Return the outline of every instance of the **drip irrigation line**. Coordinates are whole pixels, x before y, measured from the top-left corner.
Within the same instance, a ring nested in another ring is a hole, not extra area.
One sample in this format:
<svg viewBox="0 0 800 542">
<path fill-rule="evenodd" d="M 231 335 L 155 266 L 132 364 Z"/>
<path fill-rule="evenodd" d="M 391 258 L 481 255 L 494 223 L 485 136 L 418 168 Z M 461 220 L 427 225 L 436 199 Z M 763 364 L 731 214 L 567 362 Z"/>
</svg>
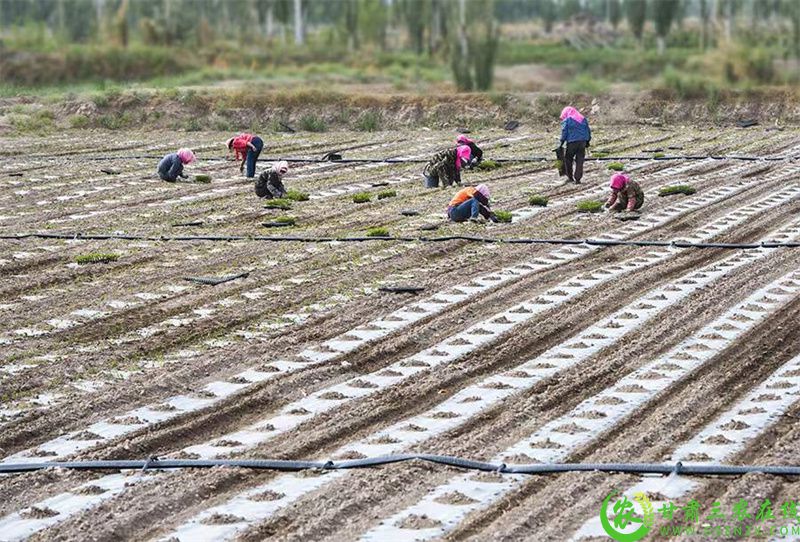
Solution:
<svg viewBox="0 0 800 542">
<path fill-rule="evenodd" d="M 0 474 L 22 473 L 55 468 L 86 471 L 101 470 L 133 470 L 198 469 L 218 467 L 233 467 L 260 470 L 291 471 L 318 470 L 347 470 L 373 467 L 417 460 L 435 464 L 471 470 L 509 474 L 524 474 L 537 475 L 576 472 L 598 472 L 611 473 L 701 476 L 713 475 L 722 476 L 739 476 L 751 473 L 760 473 L 787 476 L 800 476 L 800 466 L 745 465 L 741 466 L 715 465 L 685 465 L 680 462 L 674 464 L 656 463 L 575 463 L 553 464 L 513 464 L 485 462 L 451 456 L 428 454 L 397 454 L 360 459 L 336 461 L 313 461 L 256 459 L 252 460 L 192 459 L 175 460 L 150 457 L 144 460 L 100 460 L 78 461 L 40 462 L 12 464 L 0 464 Z"/>
<path fill-rule="evenodd" d="M 763 157 L 759 156 L 735 155 L 669 155 L 660 157 L 637 155 L 633 156 L 618 156 L 586 157 L 584 161 L 667 161 L 674 160 L 695 161 L 711 159 L 716 160 L 766 161 L 794 161 L 799 158 L 795 156 Z M 396 164 L 427 163 L 429 159 L 423 158 L 343 158 L 334 160 L 325 158 L 311 157 L 259 157 L 257 162 L 270 162 L 285 161 L 291 163 L 340 163 L 345 164 L 376 163 Z M 533 156 L 524 158 L 497 158 L 491 160 L 501 163 L 527 163 L 552 162 L 556 158 L 549 156 Z M 102 161 L 128 159 L 132 160 L 147 159 L 160 160 L 164 155 L 134 155 L 132 156 L 101 156 L 86 157 L 87 160 L 96 161 Z M 201 158 L 205 162 L 229 162 L 233 163 L 230 159 L 222 157 Z M 39 169 L 48 166 L 40 166 Z"/>
<path fill-rule="evenodd" d="M 691 242 L 680 240 L 635 240 L 585 239 L 499 238 L 463 235 L 454 235 L 434 237 L 418 236 L 366 236 L 332 237 L 275 236 L 219 235 L 171 236 L 167 235 L 157 236 L 121 234 L 87 234 L 79 233 L 44 233 L 0 234 L 0 240 L 45 239 L 86 240 L 171 241 L 189 242 L 196 241 L 229 242 L 234 241 L 265 242 L 294 242 L 315 243 L 389 241 L 400 242 L 429 242 L 434 243 L 452 241 L 462 241 L 486 243 L 571 245 L 649 247 L 655 246 L 680 248 L 719 249 L 790 248 L 800 248 L 800 241 L 784 242 L 732 243 L 700 242 Z"/>
</svg>

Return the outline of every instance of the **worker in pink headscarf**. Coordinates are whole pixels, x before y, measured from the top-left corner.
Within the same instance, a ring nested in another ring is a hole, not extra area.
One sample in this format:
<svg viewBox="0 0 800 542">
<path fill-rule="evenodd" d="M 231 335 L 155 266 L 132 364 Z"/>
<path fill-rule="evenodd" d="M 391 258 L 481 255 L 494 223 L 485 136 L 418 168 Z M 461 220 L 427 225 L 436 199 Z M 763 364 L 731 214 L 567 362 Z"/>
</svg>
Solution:
<svg viewBox="0 0 800 542">
<path fill-rule="evenodd" d="M 471 153 L 471 159 L 469 163 L 469 168 L 471 169 L 479 164 L 482 160 L 483 153 L 481 148 L 472 140 L 465 135 L 462 134 L 458 136 L 456 141 L 457 145 L 464 145 L 469 146 Z"/>
<path fill-rule="evenodd" d="M 193 151 L 187 148 L 180 148 L 177 152 L 166 155 L 158 164 L 157 173 L 162 180 L 169 182 L 176 182 L 177 178 L 188 178 L 183 170 L 185 165 L 190 164 L 196 160 Z"/>
<path fill-rule="evenodd" d="M 480 184 L 474 187 L 467 187 L 462 189 L 453 197 L 448 206 L 447 211 L 447 216 L 450 221 L 455 222 L 464 222 L 468 220 L 477 223 L 484 223 L 487 219 L 496 222 L 497 220 L 490 207 L 490 191 L 487 185 Z"/>
<path fill-rule="evenodd" d="M 641 208 L 644 202 L 644 195 L 640 186 L 637 182 L 632 180 L 626 175 L 618 173 L 611 176 L 610 187 L 612 192 L 608 200 L 605 205 L 608 210 L 612 212 L 616 212 L 624 210 L 629 212 L 637 210 Z"/>
<path fill-rule="evenodd" d="M 567 177 L 570 182 L 580 183 L 583 175 L 583 170 L 586 148 L 590 145 L 591 137 L 591 130 L 587 119 L 574 107 L 568 106 L 563 109 L 560 116 L 562 132 L 561 133 L 560 146 L 567 145 L 564 154 L 564 164 Z"/>
<path fill-rule="evenodd" d="M 454 149 L 449 149 L 441 151 L 435 154 L 422 171 L 426 181 L 426 187 L 431 188 L 439 187 L 440 182 L 443 187 L 448 187 L 454 184 L 461 185 L 461 170 L 470 163 L 471 155 L 471 151 L 469 146 L 465 145 L 460 145 Z"/>
</svg>

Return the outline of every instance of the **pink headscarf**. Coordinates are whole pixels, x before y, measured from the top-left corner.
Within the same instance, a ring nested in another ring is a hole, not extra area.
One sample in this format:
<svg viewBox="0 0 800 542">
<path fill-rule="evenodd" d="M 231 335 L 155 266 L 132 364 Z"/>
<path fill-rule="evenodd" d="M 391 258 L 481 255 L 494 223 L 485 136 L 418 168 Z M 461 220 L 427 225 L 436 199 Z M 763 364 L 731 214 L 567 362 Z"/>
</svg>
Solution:
<svg viewBox="0 0 800 542">
<path fill-rule="evenodd" d="M 471 158 L 471 151 L 470 147 L 465 145 L 457 146 L 457 157 L 455 166 L 457 171 L 459 171 L 463 162 L 468 163 Z"/>
<path fill-rule="evenodd" d="M 189 164 L 195 161 L 195 156 L 192 150 L 187 148 L 182 148 L 177 151 L 177 154 L 183 164 Z"/>
<path fill-rule="evenodd" d="M 476 186 L 476 191 L 478 192 L 488 199 L 490 198 L 490 191 L 487 185 L 483 184 L 480 184 Z"/>
<path fill-rule="evenodd" d="M 462 135 L 459 135 L 456 141 L 458 145 L 468 145 L 471 143 L 473 143 L 471 139 L 469 139 L 466 135 L 460 134 Z"/>
<path fill-rule="evenodd" d="M 621 173 L 617 173 L 611 177 L 610 188 L 613 190 L 620 190 L 630 181 L 629 177 Z"/>
<path fill-rule="evenodd" d="M 272 170 L 279 174 L 281 176 L 285 175 L 289 169 L 289 165 L 287 161 L 280 161 L 272 165 Z"/>
<path fill-rule="evenodd" d="M 560 120 L 564 121 L 566 118 L 570 118 L 574 120 L 579 123 L 583 122 L 585 118 L 578 110 L 571 106 L 566 106 L 562 111 L 560 116 Z"/>
</svg>

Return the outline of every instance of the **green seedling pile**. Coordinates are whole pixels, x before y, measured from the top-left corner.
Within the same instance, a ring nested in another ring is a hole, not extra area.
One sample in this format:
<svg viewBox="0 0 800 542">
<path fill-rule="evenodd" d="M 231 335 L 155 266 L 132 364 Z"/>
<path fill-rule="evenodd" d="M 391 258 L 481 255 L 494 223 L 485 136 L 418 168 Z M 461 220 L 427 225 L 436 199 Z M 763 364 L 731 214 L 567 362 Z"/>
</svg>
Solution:
<svg viewBox="0 0 800 542">
<path fill-rule="evenodd" d="M 296 201 L 307 201 L 310 199 L 310 195 L 308 193 L 295 190 L 289 190 L 286 194 L 285 199 Z"/>
<path fill-rule="evenodd" d="M 663 152 L 657 152 L 652 156 L 656 159 L 664 158 L 667 155 Z"/>
<path fill-rule="evenodd" d="M 497 169 L 501 167 L 501 164 L 496 161 L 492 160 L 484 160 L 479 163 L 477 167 L 481 170 L 489 171 Z"/>
<path fill-rule="evenodd" d="M 377 199 L 379 200 L 388 198 L 392 198 L 397 196 L 397 192 L 394 190 L 381 190 L 377 195 Z"/>
<path fill-rule="evenodd" d="M 530 206 L 537 206 L 546 207 L 549 201 L 548 197 L 540 195 L 531 195 L 528 201 Z"/>
<path fill-rule="evenodd" d="M 577 203 L 576 207 L 579 212 L 586 213 L 595 213 L 601 211 L 603 207 L 603 202 L 595 200 L 585 200 Z"/>
<path fill-rule="evenodd" d="M 512 213 L 508 211 L 495 211 L 494 214 L 498 221 L 502 223 L 508 223 L 512 222 Z"/>
<path fill-rule="evenodd" d="M 119 255 L 114 253 L 87 253 L 89 254 L 78 255 L 74 260 L 80 265 L 92 264 L 99 263 L 108 263 L 116 261 L 119 259 Z"/>
<path fill-rule="evenodd" d="M 617 162 L 610 162 L 607 167 L 609 170 L 616 171 L 624 171 L 625 167 L 623 163 Z"/>
<path fill-rule="evenodd" d="M 687 195 L 691 195 L 696 193 L 696 189 L 690 185 L 675 185 L 673 186 L 667 186 L 659 188 L 659 196 L 668 196 L 680 194 Z"/>
<path fill-rule="evenodd" d="M 358 204 L 363 203 L 370 202 L 371 200 L 371 194 L 364 192 L 362 193 L 357 193 L 353 195 L 353 202 Z"/>
<path fill-rule="evenodd" d="M 210 183 L 211 181 L 211 176 L 207 174 L 199 174 L 194 176 L 194 181 L 200 183 Z"/>
<path fill-rule="evenodd" d="M 388 228 L 384 227 L 372 227 L 367 230 L 366 236 L 371 237 L 389 237 L 389 232 Z"/>
<path fill-rule="evenodd" d="M 287 224 L 294 226 L 296 223 L 296 218 L 291 216 L 279 216 L 274 219 L 274 222 L 278 223 Z"/>
<path fill-rule="evenodd" d="M 609 153 L 606 151 L 593 151 L 591 154 L 592 157 L 597 158 L 604 158 L 609 156 Z"/>
<path fill-rule="evenodd" d="M 271 199 L 266 201 L 264 207 L 268 209 L 274 209 L 287 210 L 291 209 L 292 205 L 292 201 L 288 199 L 280 198 L 275 199 Z"/>
</svg>

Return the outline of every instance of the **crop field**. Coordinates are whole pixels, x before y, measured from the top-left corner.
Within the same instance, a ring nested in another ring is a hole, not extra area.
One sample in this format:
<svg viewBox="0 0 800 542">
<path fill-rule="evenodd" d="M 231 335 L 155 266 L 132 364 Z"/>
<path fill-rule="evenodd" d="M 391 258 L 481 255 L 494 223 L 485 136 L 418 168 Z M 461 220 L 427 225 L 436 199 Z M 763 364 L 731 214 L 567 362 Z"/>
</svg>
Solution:
<svg viewBox="0 0 800 542">
<path fill-rule="evenodd" d="M 582 184 L 565 184 L 553 167 L 554 131 L 523 126 L 515 131 L 491 129 L 471 134 L 500 168 L 464 171 L 464 184 L 487 183 L 495 209 L 512 212 L 510 224 L 448 224 L 443 213 L 455 189 L 423 189 L 420 163 L 455 140 L 453 130 L 267 134 L 259 171 L 274 158 L 318 158 L 340 150 L 345 162 L 296 161 L 284 181 L 288 189 L 309 194 L 269 209 L 223 153 L 226 133 L 77 131 L 31 139 L 0 139 L 0 465 L 74 460 L 167 459 L 281 459 L 333 461 L 409 453 L 441 454 L 497 463 L 630 463 L 779 465 L 800 464 L 800 248 L 772 245 L 800 242 L 800 132 L 790 129 L 597 126 L 590 149 L 606 158 L 588 161 Z M 239 468 L 80 471 L 56 468 L 0 476 L 0 540 L 521 540 L 607 540 L 597 519 L 598 506 L 611 489 L 645 492 L 654 504 L 668 499 L 731 502 L 768 494 L 792 501 L 800 498 L 798 479 L 757 473 L 731 478 L 580 472 L 542 475 L 499 474 L 413 461 L 369 468 L 288 472 Z M 578 202 L 606 199 L 612 161 L 641 184 L 647 198 L 640 220 L 622 222 L 605 213 L 578 212 Z M 186 173 L 211 175 L 211 182 L 162 183 L 154 174 L 158 159 L 181 146 L 192 146 L 199 159 Z M 659 197 L 660 188 L 688 184 L 695 192 Z M 529 239 L 593 240 L 571 244 L 509 242 Z M 609 244 L 602 242 L 678 240 L 678 244 Z M 685 247 L 679 242 L 712 244 L 704 248 Z M 746 243 L 747 249 L 716 244 Z"/>
</svg>

